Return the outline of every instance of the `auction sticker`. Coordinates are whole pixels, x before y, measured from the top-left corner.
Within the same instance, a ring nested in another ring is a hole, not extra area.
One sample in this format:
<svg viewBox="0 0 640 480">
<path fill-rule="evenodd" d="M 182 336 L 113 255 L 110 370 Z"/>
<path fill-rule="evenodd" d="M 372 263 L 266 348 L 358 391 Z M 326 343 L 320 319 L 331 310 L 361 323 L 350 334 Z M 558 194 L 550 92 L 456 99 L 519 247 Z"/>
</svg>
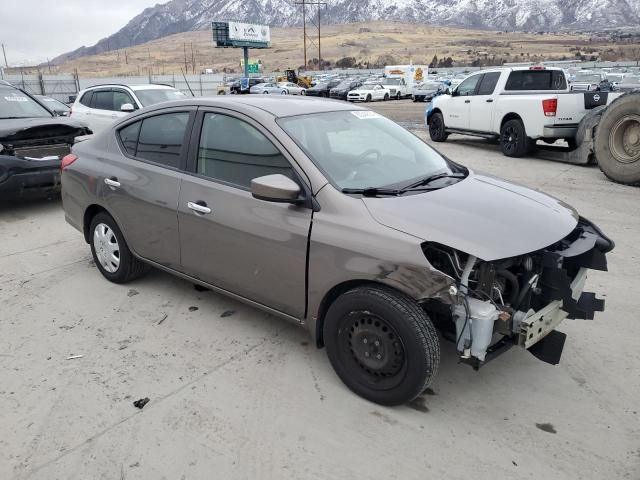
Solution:
<svg viewBox="0 0 640 480">
<path fill-rule="evenodd" d="M 8 101 L 19 102 L 28 102 L 28 100 L 26 97 L 20 96 L 8 96 L 10 97 L 5 96 L 4 99 Z"/>
<path fill-rule="evenodd" d="M 380 118 L 383 116 L 373 111 L 351 111 L 352 114 L 356 117 L 360 119 L 369 119 Z"/>
</svg>

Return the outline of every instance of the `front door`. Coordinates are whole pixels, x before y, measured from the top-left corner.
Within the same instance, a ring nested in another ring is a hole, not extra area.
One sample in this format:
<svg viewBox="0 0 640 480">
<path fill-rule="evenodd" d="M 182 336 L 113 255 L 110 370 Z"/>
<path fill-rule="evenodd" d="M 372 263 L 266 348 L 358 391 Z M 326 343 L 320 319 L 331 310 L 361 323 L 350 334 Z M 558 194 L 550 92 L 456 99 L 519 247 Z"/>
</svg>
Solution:
<svg viewBox="0 0 640 480">
<path fill-rule="evenodd" d="M 193 175 L 183 179 L 178 206 L 178 216 L 182 257 L 182 271 L 213 285 L 295 317 L 302 318 L 305 312 L 307 243 L 312 213 L 308 208 L 259 200 L 252 197 L 250 190 L 251 179 L 270 174 L 283 174 L 299 182 L 299 178 L 287 159 L 262 128 L 248 119 L 214 111 L 200 112 L 196 129 L 199 139 L 193 155 Z"/>
<path fill-rule="evenodd" d="M 120 227 L 130 248 L 138 255 L 173 269 L 180 270 L 180 253 L 177 214 L 178 199 L 186 158 L 188 132 L 195 116 L 195 108 L 190 111 L 183 109 L 146 117 L 124 126 L 116 132 L 117 144 L 103 159 L 103 175 L 101 179 L 104 203 Z"/>
<path fill-rule="evenodd" d="M 493 124 L 493 116 L 495 101 L 497 97 L 494 93 L 501 74 L 500 72 L 490 72 L 484 74 L 480 81 L 475 95 L 469 99 L 471 100 L 469 115 L 469 129 L 474 131 L 483 132 L 490 132 Z"/>
<path fill-rule="evenodd" d="M 475 92 L 478 82 L 482 75 L 478 74 L 470 76 L 466 79 L 457 87 L 449 101 L 445 114 L 445 123 L 446 127 L 468 130 L 470 125 L 469 117 L 472 98 Z"/>
</svg>

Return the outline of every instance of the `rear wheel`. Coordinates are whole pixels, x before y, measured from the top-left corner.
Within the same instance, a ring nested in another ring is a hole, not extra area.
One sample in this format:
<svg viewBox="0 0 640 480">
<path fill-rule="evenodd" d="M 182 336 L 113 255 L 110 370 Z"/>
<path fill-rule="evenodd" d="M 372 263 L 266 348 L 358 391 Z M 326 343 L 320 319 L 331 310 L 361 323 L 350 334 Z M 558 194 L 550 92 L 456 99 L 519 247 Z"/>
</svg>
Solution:
<svg viewBox="0 0 640 480">
<path fill-rule="evenodd" d="M 269 94 L 269 92 L 268 91 L 264 91 L 263 94 Z"/>
<path fill-rule="evenodd" d="M 504 155 L 510 157 L 522 157 L 531 149 L 531 141 L 527 138 L 524 126 L 520 120 L 516 119 L 506 121 L 501 130 L 500 139 L 501 148 Z"/>
<path fill-rule="evenodd" d="M 327 313 L 324 328 L 324 338 L 329 359 L 336 372 L 347 387 L 367 400 L 384 405 L 399 405 L 413 400 L 423 392 L 437 374 L 440 358 L 439 340 L 435 328 L 425 312 L 414 300 L 400 293 L 382 286 L 365 286 L 350 290 L 334 301 Z"/>
<path fill-rule="evenodd" d="M 627 184 L 640 184 L 640 92 L 627 94 L 617 99 L 603 112 L 601 120 L 596 129 L 594 140 L 594 152 L 601 170 L 610 179 L 617 182 Z"/>
<path fill-rule="evenodd" d="M 446 130 L 443 115 L 439 112 L 435 112 L 432 116 L 429 122 L 429 133 L 432 141 L 437 142 L 445 142 L 448 137 Z"/>
<path fill-rule="evenodd" d="M 149 268 L 145 263 L 133 256 L 118 226 L 112 217 L 106 213 L 102 212 L 97 214 L 90 223 L 90 244 L 94 262 L 104 277 L 115 283 L 126 283 L 145 273 Z"/>
</svg>

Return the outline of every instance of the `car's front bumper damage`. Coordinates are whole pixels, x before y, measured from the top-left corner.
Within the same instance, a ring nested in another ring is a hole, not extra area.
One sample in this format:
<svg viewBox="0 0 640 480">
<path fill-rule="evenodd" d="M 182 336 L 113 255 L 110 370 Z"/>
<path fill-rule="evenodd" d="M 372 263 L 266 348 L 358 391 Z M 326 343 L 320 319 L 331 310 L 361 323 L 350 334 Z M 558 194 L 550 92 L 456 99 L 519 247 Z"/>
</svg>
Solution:
<svg viewBox="0 0 640 480">
<path fill-rule="evenodd" d="M 454 267 L 448 273 L 459 277 L 458 288 L 451 291 L 456 346 L 463 361 L 478 367 L 513 346 L 519 346 L 529 350 L 540 359 L 554 364 L 558 362 L 564 345 L 564 334 L 554 330 L 566 319 L 592 320 L 596 312 L 604 311 L 605 302 L 592 292 L 584 291 L 589 270 L 607 271 L 606 254 L 614 248 L 614 243 L 589 221 L 581 218 L 576 227 L 568 236 L 553 245 L 539 251 L 517 257 L 491 262 L 483 262 L 472 256 L 461 257 L 461 253 L 427 245 L 425 253 L 432 263 L 439 261 L 436 253 L 454 256 L 445 261 Z"/>
</svg>

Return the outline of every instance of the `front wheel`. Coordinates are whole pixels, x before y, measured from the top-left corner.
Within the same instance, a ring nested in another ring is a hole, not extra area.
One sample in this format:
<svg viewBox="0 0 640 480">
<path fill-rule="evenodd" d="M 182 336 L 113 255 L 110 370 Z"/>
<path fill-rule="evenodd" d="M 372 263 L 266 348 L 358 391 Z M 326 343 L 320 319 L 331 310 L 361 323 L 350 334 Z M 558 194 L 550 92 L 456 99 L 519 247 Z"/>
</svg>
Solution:
<svg viewBox="0 0 640 480">
<path fill-rule="evenodd" d="M 300 94 L 303 96 L 306 96 L 306 90 L 301 90 Z"/>
<path fill-rule="evenodd" d="M 431 140 L 435 142 L 445 142 L 448 137 L 446 130 L 443 115 L 439 112 L 435 112 L 432 116 L 429 122 L 429 131 Z"/>
<path fill-rule="evenodd" d="M 388 101 L 389 99 L 389 94 L 385 94 L 384 97 L 384 101 Z"/>
<path fill-rule="evenodd" d="M 336 299 L 327 312 L 324 328 L 324 338 L 329 360 L 338 375 L 348 388 L 365 399 L 383 405 L 399 405 L 413 400 L 423 392 L 437 374 L 440 358 L 439 340 L 434 326 L 423 309 L 412 299 L 399 292 L 380 286 L 363 286 L 349 291 Z"/>
<path fill-rule="evenodd" d="M 369 94 L 368 94 L 365 101 L 366 102 L 368 103 L 371 102 L 372 98 L 373 97 Z"/>
<path fill-rule="evenodd" d="M 140 276 L 148 270 L 148 266 L 134 256 L 129 249 L 122 233 L 113 218 L 106 213 L 99 213 L 92 220 L 90 224 L 90 245 L 94 262 L 103 276 L 108 280 L 115 283 L 126 283 Z"/>
<path fill-rule="evenodd" d="M 396 96 L 396 100 L 401 100 L 402 98 L 402 96 L 400 92 L 398 92 Z"/>
<path fill-rule="evenodd" d="M 287 95 L 288 93 L 286 90 L 282 90 L 281 93 L 281 95 Z"/>
<path fill-rule="evenodd" d="M 504 123 L 501 130 L 500 137 L 500 143 L 503 154 L 508 157 L 521 157 L 527 154 L 531 147 L 531 141 L 527 138 L 524 126 L 521 120 L 517 119 L 513 119 Z"/>
</svg>

